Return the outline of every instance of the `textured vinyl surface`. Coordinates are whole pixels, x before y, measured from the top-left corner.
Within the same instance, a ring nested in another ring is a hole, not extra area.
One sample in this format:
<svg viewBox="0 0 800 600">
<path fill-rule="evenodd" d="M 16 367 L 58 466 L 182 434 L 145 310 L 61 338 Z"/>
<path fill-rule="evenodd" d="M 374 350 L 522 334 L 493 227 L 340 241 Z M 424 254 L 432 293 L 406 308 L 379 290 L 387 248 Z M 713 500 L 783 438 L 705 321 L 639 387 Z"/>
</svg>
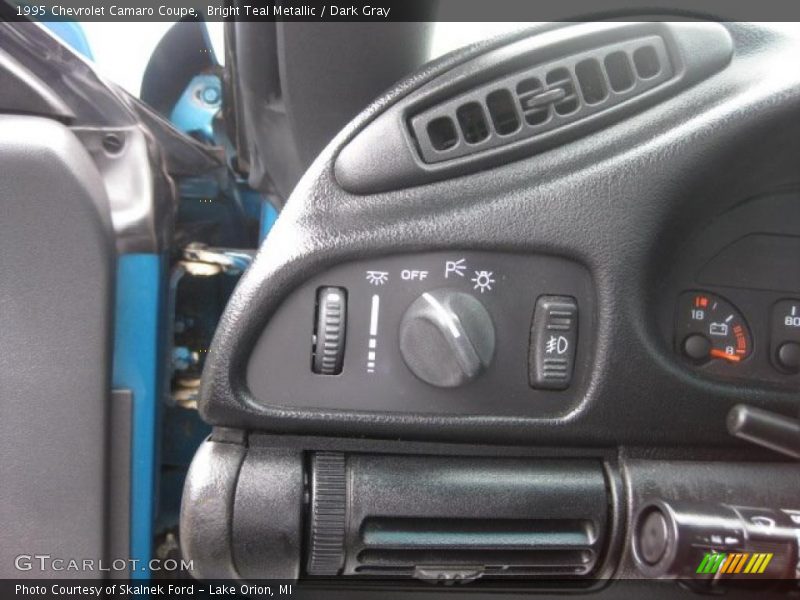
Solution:
<svg viewBox="0 0 800 600">
<path fill-rule="evenodd" d="M 111 345 L 115 255 L 108 202 L 99 173 L 76 137 L 64 125 L 45 118 L 3 115 L 0 121 L 0 368 L 0 578 L 53 576 L 54 572 L 34 561 L 30 570 L 15 569 L 15 556 L 43 554 L 54 557 L 104 557 L 109 540 L 106 528 Z M 100 576 L 64 570 L 60 577 Z"/>
<path fill-rule="evenodd" d="M 450 67 L 503 42 L 495 40 L 447 56 L 408 79 L 364 111 L 321 153 L 295 190 L 269 238 L 235 292 L 221 322 L 206 365 L 200 406 L 203 417 L 214 424 L 273 432 L 497 443 L 600 445 L 624 444 L 714 446 L 733 444 L 725 429 L 725 413 L 739 401 L 786 414 L 797 413 L 797 392 L 700 378 L 676 361 L 668 344 L 658 335 L 654 306 L 659 285 L 683 241 L 728 209 L 766 191 L 796 186 L 800 145 L 800 71 L 788 67 L 800 50 L 800 33 L 787 27 L 729 24 L 736 52 L 728 68 L 647 110 L 599 132 L 532 157 L 440 183 L 363 196 L 346 193 L 335 181 L 332 166 L 340 149 L 380 112 Z M 590 379 L 574 410 L 562 418 L 546 419 L 484 415 L 448 416 L 283 408 L 255 402 L 245 384 L 245 370 L 251 349 L 269 319 L 286 295 L 309 277 L 343 261 L 369 256 L 452 247 L 501 250 L 566 256 L 588 267 L 596 287 L 597 325 Z"/>
</svg>

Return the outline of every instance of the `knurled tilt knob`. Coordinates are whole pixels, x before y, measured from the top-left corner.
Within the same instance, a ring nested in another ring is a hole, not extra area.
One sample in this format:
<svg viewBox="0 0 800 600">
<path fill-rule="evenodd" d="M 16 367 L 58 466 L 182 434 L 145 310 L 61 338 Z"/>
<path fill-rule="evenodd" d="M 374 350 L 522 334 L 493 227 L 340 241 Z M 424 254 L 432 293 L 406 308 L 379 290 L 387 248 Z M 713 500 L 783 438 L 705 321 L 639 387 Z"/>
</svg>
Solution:
<svg viewBox="0 0 800 600">
<path fill-rule="evenodd" d="M 313 455 L 311 465 L 311 483 L 309 541 L 309 550 L 307 570 L 310 575 L 329 576 L 338 574 L 344 562 L 344 550 L 347 496 L 346 473 L 346 463 L 344 454 L 333 452 L 318 452 Z"/>
<path fill-rule="evenodd" d="M 326 375 L 335 375 L 341 373 L 345 349 L 346 325 L 346 293 L 344 289 L 336 287 L 323 287 L 318 290 L 317 299 L 317 316 L 313 349 L 312 370 L 316 373 Z"/>
</svg>

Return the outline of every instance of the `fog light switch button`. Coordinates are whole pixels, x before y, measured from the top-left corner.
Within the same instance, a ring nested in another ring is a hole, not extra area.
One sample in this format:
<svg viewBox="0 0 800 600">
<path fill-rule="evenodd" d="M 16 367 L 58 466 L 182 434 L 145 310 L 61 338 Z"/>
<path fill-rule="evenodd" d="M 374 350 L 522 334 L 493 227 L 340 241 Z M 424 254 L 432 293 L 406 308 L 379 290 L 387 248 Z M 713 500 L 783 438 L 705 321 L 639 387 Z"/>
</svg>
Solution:
<svg viewBox="0 0 800 600">
<path fill-rule="evenodd" d="M 540 389 L 563 390 L 568 388 L 572 380 L 576 350 L 578 329 L 578 307 L 574 298 L 562 296 L 542 296 L 537 299 L 531 330 L 529 356 L 529 382 L 531 387 Z"/>
</svg>

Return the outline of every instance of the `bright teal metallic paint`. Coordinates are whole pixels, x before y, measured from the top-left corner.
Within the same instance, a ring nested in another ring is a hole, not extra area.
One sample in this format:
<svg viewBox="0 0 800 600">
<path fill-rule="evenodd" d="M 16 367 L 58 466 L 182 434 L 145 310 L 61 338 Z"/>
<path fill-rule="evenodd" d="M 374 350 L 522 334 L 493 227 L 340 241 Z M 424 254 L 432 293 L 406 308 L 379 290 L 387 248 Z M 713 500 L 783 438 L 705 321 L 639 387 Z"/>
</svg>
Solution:
<svg viewBox="0 0 800 600">
<path fill-rule="evenodd" d="M 263 242 L 278 217 L 278 210 L 267 200 L 262 200 L 261 205 L 260 225 L 259 238 L 259 242 Z"/>
<path fill-rule="evenodd" d="M 71 21 L 64 20 L 62 21 L 44 21 L 40 23 L 73 49 L 90 60 L 95 60 L 87 38 L 81 24 Z"/>
<path fill-rule="evenodd" d="M 114 388 L 131 389 L 133 398 L 131 489 L 131 517 L 130 538 L 131 558 L 140 561 L 136 570 L 131 572 L 131 579 L 149 579 L 147 564 L 151 557 L 156 496 L 156 480 L 159 410 L 161 388 L 162 341 L 165 281 L 162 257 L 154 254 L 129 254 L 118 257 L 113 380 Z"/>
<path fill-rule="evenodd" d="M 207 141 L 212 142 L 214 135 L 212 122 L 221 105 L 221 83 L 218 76 L 211 74 L 201 74 L 195 76 L 184 91 L 174 107 L 170 116 L 170 120 L 177 128 L 185 133 L 192 133 L 203 136 Z"/>
</svg>

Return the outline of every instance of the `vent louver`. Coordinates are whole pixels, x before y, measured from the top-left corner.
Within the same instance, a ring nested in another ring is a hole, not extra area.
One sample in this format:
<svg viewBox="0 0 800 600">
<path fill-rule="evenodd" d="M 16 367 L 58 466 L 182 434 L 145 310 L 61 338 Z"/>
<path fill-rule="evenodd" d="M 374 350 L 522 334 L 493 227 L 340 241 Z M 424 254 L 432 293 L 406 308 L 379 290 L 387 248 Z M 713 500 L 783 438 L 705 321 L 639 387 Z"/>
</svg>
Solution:
<svg viewBox="0 0 800 600">
<path fill-rule="evenodd" d="M 664 40 L 656 34 L 603 46 L 540 65 L 474 89 L 416 115 L 409 122 L 423 160 L 429 163 L 442 162 L 481 152 L 551 132 L 563 126 L 599 113 L 626 102 L 671 79 L 675 74 Z"/>
<path fill-rule="evenodd" d="M 412 456 L 325 452 L 312 454 L 308 527 L 307 574 L 313 576 L 376 577 L 395 579 L 415 578 L 432 581 L 515 578 L 558 578 L 579 589 L 604 569 L 612 505 L 602 464 L 595 460 L 557 460 L 503 457 Z"/>
<path fill-rule="evenodd" d="M 467 565 L 479 566 L 481 576 L 526 576 L 581 577 L 590 574 L 598 561 L 599 543 L 591 521 L 562 519 L 546 520 L 523 520 L 495 519 L 491 520 L 372 518 L 363 523 L 361 534 L 364 548 L 359 552 L 356 572 L 363 575 L 412 575 L 422 565 L 433 565 L 443 571 L 453 568 L 465 569 Z"/>
</svg>

